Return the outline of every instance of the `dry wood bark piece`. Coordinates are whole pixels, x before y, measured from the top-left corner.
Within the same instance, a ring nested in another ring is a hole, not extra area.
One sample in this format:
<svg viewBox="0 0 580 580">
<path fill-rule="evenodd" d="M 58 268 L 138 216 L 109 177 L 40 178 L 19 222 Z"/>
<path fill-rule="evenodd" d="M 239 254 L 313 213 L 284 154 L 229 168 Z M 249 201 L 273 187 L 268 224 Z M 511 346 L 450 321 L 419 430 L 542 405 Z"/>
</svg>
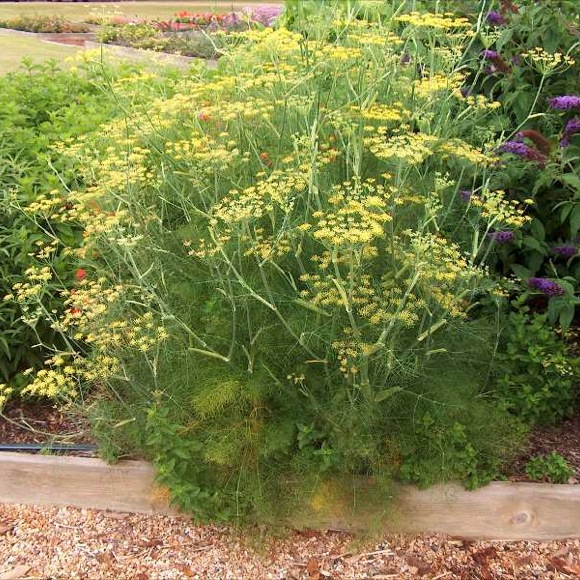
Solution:
<svg viewBox="0 0 580 580">
<path fill-rule="evenodd" d="M 26 565 L 19 565 L 6 572 L 0 572 L 0 580 L 16 580 L 24 577 L 30 570 L 32 566 Z"/>
</svg>

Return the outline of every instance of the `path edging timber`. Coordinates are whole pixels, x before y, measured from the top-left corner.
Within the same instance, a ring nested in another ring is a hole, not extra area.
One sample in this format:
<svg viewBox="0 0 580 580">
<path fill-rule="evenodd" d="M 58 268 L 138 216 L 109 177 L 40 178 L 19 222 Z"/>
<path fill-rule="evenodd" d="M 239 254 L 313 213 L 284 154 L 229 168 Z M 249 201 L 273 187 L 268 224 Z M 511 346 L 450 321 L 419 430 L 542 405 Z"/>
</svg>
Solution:
<svg viewBox="0 0 580 580">
<path fill-rule="evenodd" d="M 394 517 L 386 520 L 384 532 L 399 532 L 414 533 L 433 532 L 474 539 L 501 540 L 550 540 L 580 538 L 580 485 L 559 485 L 536 483 L 494 482 L 475 491 L 467 491 L 457 484 L 442 484 L 423 490 L 410 486 L 396 486 L 392 505 L 385 510 Z M 149 462 L 127 460 L 111 465 L 94 458 L 49 456 L 0 452 L 0 503 L 52 506 L 63 506 L 133 512 L 177 515 L 178 511 L 170 506 L 168 492 L 155 484 L 155 470 Z M 330 517 L 322 514 L 318 517 L 301 519 L 289 524 L 296 527 L 314 526 L 319 528 L 354 529 L 351 521 L 345 516 Z M 391 499 L 385 497 L 385 508 Z"/>
</svg>

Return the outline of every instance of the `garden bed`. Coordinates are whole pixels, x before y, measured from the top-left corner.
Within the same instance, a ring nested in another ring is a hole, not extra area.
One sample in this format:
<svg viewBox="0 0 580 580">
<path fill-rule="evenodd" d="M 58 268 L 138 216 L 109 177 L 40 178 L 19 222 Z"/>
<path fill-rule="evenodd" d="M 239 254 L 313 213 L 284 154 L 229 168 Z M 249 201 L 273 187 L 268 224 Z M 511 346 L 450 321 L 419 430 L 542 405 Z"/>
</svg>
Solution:
<svg viewBox="0 0 580 580">
<path fill-rule="evenodd" d="M 80 417 L 65 413 L 52 403 L 39 401 L 33 402 L 10 402 L 3 411 L 0 420 L 0 444 L 40 444 L 49 446 L 55 443 L 84 444 L 94 444 L 96 440 L 91 436 L 89 423 Z M 578 410 L 573 416 L 557 426 L 537 428 L 532 431 L 526 444 L 519 456 L 507 467 L 504 473 L 507 479 L 512 482 L 531 482 L 530 477 L 526 474 L 525 467 L 530 458 L 548 454 L 554 451 L 564 457 L 575 473 L 570 477 L 568 484 L 580 485 L 580 414 Z M 86 455 L 86 452 L 72 452 L 73 455 Z"/>
<path fill-rule="evenodd" d="M 53 403 L 42 401 L 12 401 L 5 406 L 0 417 L 0 444 L 23 444 L 28 445 L 37 444 L 49 447 L 54 444 L 94 444 L 87 421 L 77 416 L 65 412 Z"/>
<path fill-rule="evenodd" d="M 332 529 L 347 531 L 377 530 L 376 514 L 384 513 L 379 529 L 389 532 L 422 533 L 427 532 L 449 534 L 466 538 L 501 540 L 548 540 L 580 537 L 580 487 L 565 485 L 495 482 L 474 492 L 467 491 L 455 484 L 436 485 L 426 490 L 420 490 L 412 486 L 395 487 L 393 498 L 386 495 L 368 508 L 368 513 L 354 519 L 338 503 L 332 514 L 322 514 L 310 509 L 292 515 L 288 523 L 293 528 Z M 0 503 L 57 506 L 61 505 L 121 511 L 165 514 L 178 513 L 169 506 L 167 490 L 154 485 L 154 469 L 149 463 L 140 461 L 122 461 L 112 466 L 94 458 L 38 456 L 25 454 L 0 453 Z"/>
<path fill-rule="evenodd" d="M 574 416 L 557 426 L 552 427 L 538 428 L 532 431 L 529 438 L 524 451 L 508 469 L 507 474 L 510 481 L 530 481 L 529 477 L 525 472 L 525 465 L 530 458 L 535 456 L 546 455 L 554 451 L 564 457 L 570 466 L 576 472 L 569 478 L 568 484 L 580 484 L 580 412 L 576 412 Z"/>
<path fill-rule="evenodd" d="M 53 15 L 26 15 L 4 20 L 0 19 L 0 27 L 40 35 L 43 40 L 71 45 L 88 47 L 88 42 L 98 41 L 108 45 L 150 50 L 163 53 L 211 59 L 218 58 L 220 54 L 216 44 L 221 44 L 215 33 L 228 33 L 257 27 L 270 26 L 281 11 L 281 5 L 271 5 L 253 6 L 249 5 L 238 12 L 222 13 L 213 11 L 196 13 L 185 11 L 178 12 L 171 19 L 124 17 L 126 16 L 94 15 L 86 14 L 81 23 Z"/>
<path fill-rule="evenodd" d="M 6 152 L 22 160 L 6 178 L 6 189 L 17 193 L 3 205 L 2 232 L 10 258 L 1 299 L 10 330 L 0 405 L 18 396 L 76 400 L 82 392 L 105 459 L 149 457 L 153 464 L 122 462 L 112 466 L 93 459 L 15 455 L 4 459 L 4 500 L 146 511 L 167 510 L 167 493 L 154 486 L 154 468 L 182 510 L 200 519 L 285 524 L 295 527 L 451 532 L 469 537 L 513 538 L 578 537 L 579 486 L 545 484 L 577 482 L 577 424 L 571 423 L 564 447 L 554 448 L 555 432 L 515 463 L 512 479 L 527 477 L 546 483 L 492 482 L 520 450 L 533 426 L 559 423 L 569 416 L 576 398 L 580 367 L 565 338 L 572 332 L 580 274 L 576 167 L 580 102 L 572 72 L 553 85 L 546 77 L 573 67 L 573 40 L 565 29 L 550 71 L 533 35 L 520 43 L 507 27 L 493 50 L 481 19 L 412 13 L 352 23 L 318 11 L 321 44 L 305 44 L 299 16 L 291 29 L 262 29 L 232 39 L 216 73 L 201 65 L 185 77 L 172 71 L 151 74 L 88 60 L 69 72 L 37 69 L 6 79 L 7 106 L 19 110 L 31 145 L 22 150 L 22 128 L 6 117 Z M 161 51 L 182 32 L 136 22 L 99 40 Z M 488 28 L 510 24 L 524 32 L 539 15 L 523 11 L 521 17 L 488 13 Z M 50 182 L 38 151 L 52 162 Z M 543 219 L 562 206 L 558 222 Z M 37 187 L 21 187 L 22 181 L 34 177 Z M 18 355 L 39 354 L 24 365 Z M 183 40 L 200 40 L 197 30 Z"/>
</svg>

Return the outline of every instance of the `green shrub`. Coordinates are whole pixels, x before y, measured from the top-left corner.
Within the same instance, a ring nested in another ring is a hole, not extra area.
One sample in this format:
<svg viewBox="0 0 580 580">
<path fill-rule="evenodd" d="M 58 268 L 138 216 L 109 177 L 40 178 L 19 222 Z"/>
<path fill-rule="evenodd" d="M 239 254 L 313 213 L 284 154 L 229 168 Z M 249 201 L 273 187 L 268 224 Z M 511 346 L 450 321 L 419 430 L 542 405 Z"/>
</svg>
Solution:
<svg viewBox="0 0 580 580">
<path fill-rule="evenodd" d="M 60 168 L 59 160 L 50 158 L 49 145 L 62 137 L 82 134 L 93 124 L 103 117 L 88 112 L 95 106 L 94 89 L 88 79 L 76 74 L 57 71 L 52 63 L 25 72 L 8 75 L 0 79 L 0 128 L 2 135 L 0 150 L 5 161 L 0 178 L 0 243 L 2 247 L 2 258 L 0 270 L 0 294 L 2 298 L 13 294 L 15 287 L 34 296 L 34 304 L 20 303 L 4 299 L 0 303 L 0 315 L 3 331 L 0 341 L 0 381 L 17 390 L 27 383 L 21 372 L 28 368 L 39 368 L 48 357 L 66 347 L 65 343 L 52 326 L 52 310 L 61 311 L 64 304 L 58 293 L 64 283 L 72 286 L 78 261 L 67 252 L 81 243 L 81 230 L 58 219 L 53 221 L 50 216 L 63 211 L 65 202 L 60 193 L 60 182 L 53 164 Z"/>
<path fill-rule="evenodd" d="M 508 409 L 524 420 L 531 424 L 547 425 L 554 424 L 571 415 L 576 395 L 576 386 L 580 372 L 579 359 L 571 355 L 565 341 L 555 333 L 548 323 L 547 315 L 530 312 L 528 307 L 521 307 L 518 311 L 510 313 L 504 336 L 506 344 L 499 355 L 498 367 L 501 371 L 498 382 L 500 396 Z"/>
<path fill-rule="evenodd" d="M 465 62 L 472 70 L 470 81 L 472 89 L 502 103 L 502 115 L 493 129 L 496 135 L 503 135 L 504 144 L 499 148 L 502 168 L 494 178 L 494 185 L 507 191 L 512 200 L 525 204 L 529 220 L 520 230 L 512 230 L 512 239 L 498 237 L 489 262 L 503 274 L 515 274 L 521 281 L 519 293 L 525 294 L 536 307 L 548 312 L 551 325 L 559 323 L 565 331 L 572 323 L 579 300 L 580 261 L 578 257 L 578 233 L 580 229 L 580 181 L 576 159 L 579 153 L 580 138 L 576 134 L 575 108 L 559 109 L 552 99 L 567 95 L 578 95 L 578 64 L 580 60 L 577 3 L 566 0 L 555 2 L 549 8 L 531 0 L 514 2 L 514 11 L 507 10 L 505 3 L 492 3 L 501 22 L 487 22 L 481 29 Z M 545 291 L 548 280 L 555 284 L 556 293 Z"/>
<path fill-rule="evenodd" d="M 120 112 L 119 106 L 104 93 L 103 85 L 109 86 L 122 77 L 126 84 L 140 69 L 126 66 L 113 71 L 88 56 L 77 72 L 57 70 L 55 63 L 28 66 L 27 70 L 0 77 L 0 153 L 3 159 L 0 178 L 0 320 L 3 329 L 0 338 L 0 405 L 8 394 L 25 391 L 31 380 L 29 374 L 62 359 L 61 354 L 84 350 L 74 337 L 66 337 L 54 323 L 54 317 L 68 310 L 61 292 L 75 288 L 83 278 L 81 266 L 82 229 L 71 213 L 70 192 L 83 184 L 78 169 L 69 164 L 61 152 L 75 139 L 90 135 L 105 120 Z M 74 391 L 70 379 L 58 381 L 49 374 L 55 380 L 47 382 L 47 394 L 55 396 Z"/>
<path fill-rule="evenodd" d="M 376 22 L 376 30 L 356 29 L 352 40 L 304 49 L 298 35 L 283 31 L 250 31 L 243 49 L 233 52 L 217 73 L 201 70 L 181 85 L 175 97 L 133 108 L 122 123 L 112 122 L 72 154 L 82 160 L 89 191 L 76 197 L 80 208 L 98 202 L 100 214 L 87 213 L 85 227 L 94 232 L 84 242 L 101 274 L 88 277 L 67 302 L 82 313 L 61 323 L 92 343 L 95 365 L 130 409 L 150 408 L 145 448 L 180 501 L 199 515 L 234 514 L 258 516 L 272 506 L 284 480 L 323 474 L 339 478 L 352 473 L 391 477 L 401 465 L 384 459 L 401 455 L 410 466 L 409 447 L 422 454 L 420 436 L 410 435 L 403 446 L 401 432 L 421 423 L 433 405 L 455 408 L 436 417 L 456 431 L 458 440 L 440 439 L 454 452 L 469 445 L 473 458 L 458 457 L 450 467 L 442 467 L 431 454 L 429 479 L 459 477 L 475 485 L 495 464 L 487 459 L 490 420 L 476 409 L 488 406 L 480 397 L 494 352 L 477 341 L 465 348 L 457 337 L 478 335 L 483 325 L 466 320 L 468 305 L 495 286 L 476 262 L 486 241 L 477 231 L 493 218 L 486 204 L 501 204 L 500 194 L 486 190 L 485 168 L 489 161 L 472 129 L 475 119 L 495 114 L 492 109 L 465 110 L 463 120 L 450 127 L 458 105 L 447 79 L 462 82 L 448 62 L 433 52 L 433 77 L 421 78 L 401 60 L 394 32 Z M 445 387 L 446 372 L 458 351 L 486 369 L 475 378 Z M 466 213 L 458 194 L 462 180 L 480 180 L 489 200 Z M 433 34 L 413 21 L 406 30 L 408 36 Z M 366 40 L 392 36 L 388 51 Z M 365 79 L 356 72 L 362 59 L 372 64 Z M 518 211 L 505 209 L 502 220 L 520 222 Z M 115 210 L 106 228 L 94 219 Z M 497 410 L 497 422 L 511 422 L 507 413 Z M 448 26 L 465 29 L 466 21 L 452 21 Z M 425 59 L 430 49 L 420 46 L 417 54 Z M 459 31 L 448 42 L 461 44 Z M 437 377 L 438 393 L 429 386 Z"/>
<path fill-rule="evenodd" d="M 153 24 L 146 22 L 141 23 L 131 23 L 120 25 L 106 25 L 101 28 L 98 33 L 98 38 L 100 42 L 107 43 L 112 43 L 123 44 L 129 46 L 133 46 L 137 48 L 147 48 L 147 44 L 161 35 L 160 31 Z"/>
</svg>

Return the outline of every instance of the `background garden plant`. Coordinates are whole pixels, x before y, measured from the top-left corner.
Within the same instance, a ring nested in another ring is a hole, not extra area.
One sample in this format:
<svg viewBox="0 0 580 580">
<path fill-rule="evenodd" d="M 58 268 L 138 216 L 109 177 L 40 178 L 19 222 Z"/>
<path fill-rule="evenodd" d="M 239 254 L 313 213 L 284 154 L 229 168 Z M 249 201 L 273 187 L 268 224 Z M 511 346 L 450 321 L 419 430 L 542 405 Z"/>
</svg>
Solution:
<svg viewBox="0 0 580 580">
<path fill-rule="evenodd" d="M 509 301 L 525 287 L 574 306 L 575 287 L 563 277 L 555 280 L 502 266 L 504 244 L 526 239 L 535 218 L 533 193 L 522 200 L 509 189 L 509 132 L 524 130 L 536 113 L 537 98 L 520 118 L 501 99 L 508 91 L 487 90 L 483 69 L 499 59 L 477 46 L 492 33 L 487 6 L 466 16 L 414 11 L 418 3 L 353 3 L 323 3 L 324 27 L 300 19 L 313 5 L 288 3 L 287 28 L 251 30 L 232 35 L 215 72 L 197 64 L 186 77 L 166 79 L 144 72 L 92 81 L 116 115 L 93 132 L 73 134 L 50 148 L 57 159 L 55 197 L 65 201 L 65 211 L 50 214 L 56 228 L 73 225 L 83 233 L 76 256 L 76 277 L 59 289 L 60 306 L 42 309 L 42 321 L 65 341 L 40 374 L 30 371 L 26 392 L 43 395 L 90 389 L 91 415 L 110 456 L 126 445 L 154 460 L 161 481 L 169 485 L 176 501 L 202 519 L 276 519 L 306 502 L 320 512 L 358 497 L 357 477 L 370 474 L 381 487 L 397 477 L 423 485 L 459 478 L 472 488 L 496 477 L 531 423 L 556 420 L 570 409 L 577 370 L 545 318 L 525 312 L 508 316 Z M 11 309 L 41 303 L 34 294 L 21 293 L 43 272 L 26 272 L 5 302 Z M 547 171 L 551 157 L 534 146 L 535 156 L 525 161 Z M 25 215 L 42 211 L 44 198 L 21 207 Z M 526 350 L 524 334 L 534 328 L 535 348 Z M 550 381 L 537 385 L 539 369 L 549 369 Z M 529 133 L 516 142 L 531 148 Z M 46 265 L 52 277 L 56 265 L 51 256 Z M 562 70 L 575 66 L 562 56 Z M 572 319 L 559 316 L 565 331 Z M 539 80 L 537 94 L 550 83 Z M 565 128 L 561 138 L 575 138 Z"/>
<path fill-rule="evenodd" d="M 273 25 L 282 11 L 281 5 L 265 5 L 249 6 L 239 11 L 221 14 L 211 13 L 195 13 L 184 11 L 175 14 L 173 18 L 166 20 L 147 19 L 143 20 L 130 20 L 114 18 L 101 18 L 102 26 L 98 33 L 98 37 L 101 42 L 119 44 L 132 47 L 179 54 L 186 56 L 205 58 L 218 58 L 221 54 L 221 48 L 224 42 L 223 36 L 233 32 Z"/>
<path fill-rule="evenodd" d="M 29 382 L 22 373 L 39 370 L 62 351 L 72 348 L 68 338 L 54 327 L 53 318 L 63 313 L 64 307 L 61 292 L 79 282 L 83 272 L 76 252 L 82 245 L 83 234 L 80 222 L 67 216 L 72 207 L 60 188 L 81 184 L 79 172 L 67 166 L 65 160 L 51 150 L 55 143 L 95 132 L 100 123 L 115 116 L 119 108 L 103 91 L 103 84 L 118 82 L 134 74 L 136 69 L 126 65 L 107 72 L 100 63 L 85 62 L 81 59 L 78 70 L 61 71 L 54 62 L 43 65 L 29 65 L 26 70 L 0 78 L 2 105 L 0 115 L 2 134 L 1 148 L 3 163 L 0 178 L 0 239 L 2 243 L 0 316 L 3 328 L 0 338 L 0 380 L 5 388 L 0 391 L 0 403 L 8 393 L 19 393 Z M 62 390 L 53 385 L 53 391 L 44 394 L 58 396 Z"/>
<path fill-rule="evenodd" d="M 58 16 L 40 15 L 22 16 L 6 19 L 0 19 L 0 28 L 8 28 L 27 32 L 40 33 L 80 33 L 89 32 L 89 27 L 84 23 L 72 22 Z"/>
</svg>

